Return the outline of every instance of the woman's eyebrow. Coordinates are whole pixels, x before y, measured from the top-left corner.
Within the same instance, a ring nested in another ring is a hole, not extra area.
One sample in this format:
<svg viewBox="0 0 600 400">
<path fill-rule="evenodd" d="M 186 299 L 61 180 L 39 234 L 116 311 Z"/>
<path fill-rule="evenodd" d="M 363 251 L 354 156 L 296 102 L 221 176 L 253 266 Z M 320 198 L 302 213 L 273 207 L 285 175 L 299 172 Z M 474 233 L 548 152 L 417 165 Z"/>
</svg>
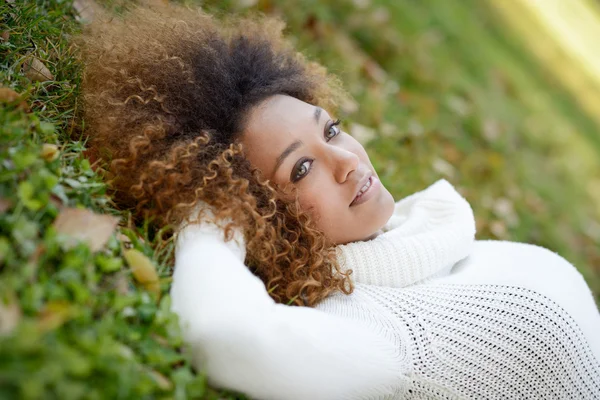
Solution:
<svg viewBox="0 0 600 400">
<path fill-rule="evenodd" d="M 321 112 L 322 114 L 323 109 L 319 107 L 315 107 L 314 114 L 315 120 L 317 124 L 319 123 Z"/>
<path fill-rule="evenodd" d="M 296 140 L 287 147 L 277 159 L 275 166 L 271 175 L 271 177 L 273 177 L 287 156 L 293 152 L 298 148 L 304 144 L 301 140 Z"/>
</svg>

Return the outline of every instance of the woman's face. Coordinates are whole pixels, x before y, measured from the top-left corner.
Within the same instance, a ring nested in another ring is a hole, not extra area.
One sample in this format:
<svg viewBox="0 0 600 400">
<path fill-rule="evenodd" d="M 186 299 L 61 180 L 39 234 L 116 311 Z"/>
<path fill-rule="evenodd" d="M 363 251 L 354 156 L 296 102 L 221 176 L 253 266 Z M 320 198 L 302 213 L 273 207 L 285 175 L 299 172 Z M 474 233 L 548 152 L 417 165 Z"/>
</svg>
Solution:
<svg viewBox="0 0 600 400">
<path fill-rule="evenodd" d="M 311 213 L 317 225 L 332 242 L 340 244 L 369 239 L 376 235 L 390 217 L 394 208 L 394 201 L 391 195 L 381 183 L 362 145 L 340 129 L 335 120 L 324 110 L 289 96 L 277 95 L 266 100 L 251 110 L 241 140 L 250 163 L 259 169 L 266 178 L 283 187 L 291 183 L 297 190 L 301 207 Z"/>
</svg>

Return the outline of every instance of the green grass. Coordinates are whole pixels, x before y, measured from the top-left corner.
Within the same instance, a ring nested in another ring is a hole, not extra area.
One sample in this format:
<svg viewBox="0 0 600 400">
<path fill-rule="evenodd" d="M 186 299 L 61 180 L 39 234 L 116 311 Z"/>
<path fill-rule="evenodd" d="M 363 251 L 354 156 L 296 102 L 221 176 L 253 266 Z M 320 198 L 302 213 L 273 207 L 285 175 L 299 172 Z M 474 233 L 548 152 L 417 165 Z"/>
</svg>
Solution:
<svg viewBox="0 0 600 400">
<path fill-rule="evenodd" d="M 539 244 L 558 252 L 578 267 L 600 300 L 600 199 L 593 197 L 593 184 L 600 185 L 600 131 L 545 68 L 536 64 L 528 51 L 481 0 L 431 0 L 365 1 L 361 10 L 351 1 L 260 0 L 252 9 L 286 18 L 289 34 L 299 48 L 340 76 L 359 107 L 344 104 L 339 113 L 351 134 L 359 123 L 373 129 L 374 136 L 366 145 L 379 173 L 396 198 L 401 198 L 443 177 L 455 184 L 471 203 L 477 216 L 478 238 L 505 239 Z M 27 5 L 19 1 L 0 4 L 0 34 L 7 31 L 9 39 L 0 41 L 0 85 L 21 94 L 17 100 L 0 103 L 0 333 L 0 398 L 242 398 L 207 388 L 203 378 L 193 373 L 174 316 L 168 310 L 169 262 L 173 244 L 150 236 L 146 228 L 131 226 L 128 216 L 113 209 L 104 185 L 84 156 L 83 127 L 74 123 L 81 68 L 68 39 L 79 30 L 70 2 L 56 0 Z M 51 226 L 63 207 L 78 207 L 121 217 L 121 225 L 99 252 L 93 252 L 84 244 L 73 247 Z M 161 299 L 137 284 L 122 254 L 131 246 L 150 258 L 161 277 Z M 39 58 L 55 77 L 42 83 L 29 81 L 22 69 L 30 55 Z M 222 13 L 243 11 L 235 1 L 203 1 L 208 9 Z M 122 2 L 109 1 L 110 6 L 120 10 Z M 56 159 L 52 155 L 53 144 L 60 151 Z"/>
</svg>

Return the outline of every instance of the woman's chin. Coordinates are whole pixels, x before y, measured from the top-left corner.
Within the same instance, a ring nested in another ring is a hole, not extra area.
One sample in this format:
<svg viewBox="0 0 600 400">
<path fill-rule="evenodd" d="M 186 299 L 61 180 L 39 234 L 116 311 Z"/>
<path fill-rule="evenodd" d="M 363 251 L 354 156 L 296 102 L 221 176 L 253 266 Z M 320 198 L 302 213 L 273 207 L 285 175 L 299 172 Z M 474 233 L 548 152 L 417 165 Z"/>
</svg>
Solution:
<svg viewBox="0 0 600 400">
<path fill-rule="evenodd" d="M 384 230 L 380 229 L 374 233 L 361 241 L 368 241 L 374 239 L 378 236 L 384 232 L 382 231 Z"/>
</svg>

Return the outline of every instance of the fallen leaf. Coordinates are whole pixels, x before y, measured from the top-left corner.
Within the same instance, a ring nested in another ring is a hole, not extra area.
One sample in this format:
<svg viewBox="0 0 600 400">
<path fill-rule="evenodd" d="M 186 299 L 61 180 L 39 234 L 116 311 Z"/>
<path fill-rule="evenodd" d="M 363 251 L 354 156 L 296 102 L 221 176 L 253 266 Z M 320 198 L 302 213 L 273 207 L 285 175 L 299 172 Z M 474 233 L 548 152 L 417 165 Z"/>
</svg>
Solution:
<svg viewBox="0 0 600 400">
<path fill-rule="evenodd" d="M 34 81 L 42 82 L 47 81 L 55 79 L 52 74 L 44 64 L 37 58 L 33 56 L 29 56 L 25 61 L 23 67 L 23 73 L 29 80 Z"/>
<path fill-rule="evenodd" d="M 6 103 L 4 104 L 14 103 L 18 103 L 18 107 L 26 111 L 29 111 L 29 107 L 25 101 L 18 101 L 21 99 L 21 95 L 15 91 L 9 88 L 0 87 L 0 103 Z"/>
<path fill-rule="evenodd" d="M 58 145 L 45 143 L 42 147 L 41 156 L 45 161 L 49 162 L 53 161 L 57 159 L 60 153 L 57 146 Z"/>
<path fill-rule="evenodd" d="M 0 101 L 7 103 L 13 102 L 18 99 L 19 99 L 20 95 L 15 91 L 11 89 L 3 87 L 1 88 L 0 89 Z"/>
<path fill-rule="evenodd" d="M 129 249 L 124 252 L 124 257 L 131 268 L 133 275 L 137 282 L 143 285 L 145 289 L 158 295 L 160 292 L 159 278 L 154 265 L 149 258 L 139 251 L 135 249 Z"/>
<path fill-rule="evenodd" d="M 0 298 L 0 337 L 5 336 L 10 334 L 18 324 L 21 318 L 21 310 L 19 306 L 18 302 L 15 296 L 11 294 L 8 298 L 4 299 L 6 303 Z"/>
<path fill-rule="evenodd" d="M 92 251 L 95 252 L 103 248 L 114 231 L 118 222 L 118 218 L 109 215 L 97 214 L 87 209 L 65 208 L 60 212 L 53 225 L 58 233 L 64 234 L 72 238 L 71 245 L 81 241 L 86 242 Z"/>
<path fill-rule="evenodd" d="M 125 249 L 128 249 L 132 247 L 132 243 L 129 237 L 126 235 L 120 232 L 117 234 L 117 238 L 121 243 Z"/>
<path fill-rule="evenodd" d="M 4 42 L 8 42 L 10 35 L 9 31 L 3 31 L 0 35 L 0 37 Z"/>
</svg>

